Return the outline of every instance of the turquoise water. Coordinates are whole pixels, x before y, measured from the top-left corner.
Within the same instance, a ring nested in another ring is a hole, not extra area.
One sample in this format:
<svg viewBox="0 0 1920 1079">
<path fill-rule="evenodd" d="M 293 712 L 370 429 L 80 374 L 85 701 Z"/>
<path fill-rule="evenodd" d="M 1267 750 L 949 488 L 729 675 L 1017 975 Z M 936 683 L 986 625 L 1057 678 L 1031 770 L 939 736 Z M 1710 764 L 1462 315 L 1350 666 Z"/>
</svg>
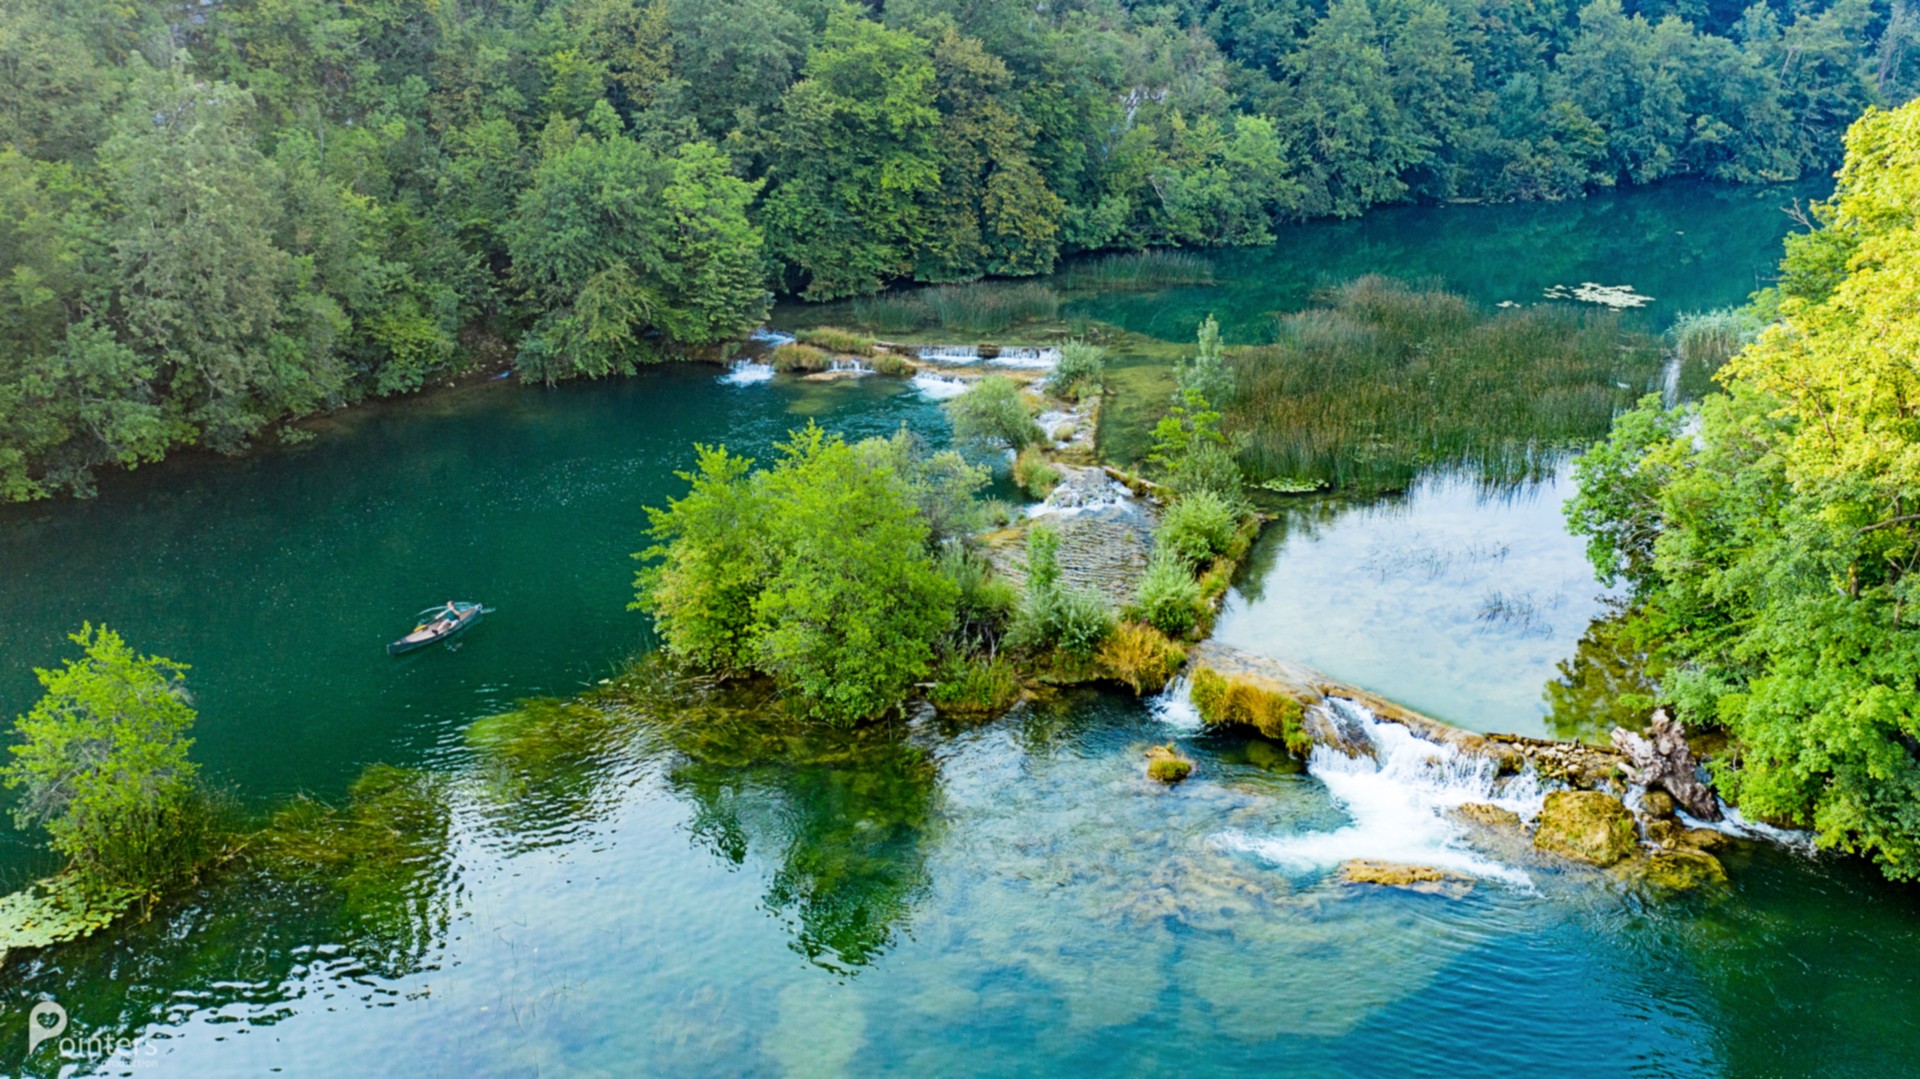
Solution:
<svg viewBox="0 0 1920 1079">
<path fill-rule="evenodd" d="M 670 495 L 696 438 L 758 452 L 809 417 L 857 437 L 909 425 L 937 442 L 945 435 L 935 407 L 890 379 L 722 385 L 708 367 L 548 391 L 497 383 L 349 414 L 306 445 L 238 460 L 181 460 L 103 484 L 101 498 L 0 513 L 0 712 L 20 711 L 80 619 L 105 619 L 142 647 L 194 664 L 200 758 L 211 778 L 258 811 L 306 791 L 338 805 L 356 787 L 370 808 L 339 845 L 362 852 L 342 870 L 303 877 L 271 863 L 215 876 L 177 907 L 67 949 L 10 959 L 0 974 L 0 1071 L 195 1075 L 558 1075 L 1084 1073 L 1771 1075 L 1908 1073 L 1920 1024 L 1920 914 L 1914 895 L 1855 862 L 1742 841 L 1724 853 L 1733 882 L 1725 892 L 1658 902 L 1605 875 L 1559 871 L 1497 841 L 1471 846 L 1429 813 L 1436 792 L 1289 762 L 1268 743 L 1194 731 L 1123 694 L 1071 692 L 974 725 L 921 717 L 845 739 L 778 731 L 766 702 L 726 702 L 648 671 L 591 707 L 530 709 L 512 723 L 473 723 L 531 696 L 573 696 L 649 645 L 643 619 L 624 610 L 646 505 Z M 1437 477 L 1398 503 L 1306 507 L 1267 537 L 1221 628 L 1237 644 L 1305 659 L 1463 723 L 1529 730 L 1543 683 L 1598 605 L 1558 524 L 1553 487 L 1488 502 Z M 1433 854 L 1483 868 L 1462 897 L 1347 888 L 1331 879 L 1335 860 L 1402 846 L 1417 832 Z M 455 596 L 497 608 L 460 645 L 393 662 L 380 649 L 421 606 Z M 1485 209 L 1405 211 L 1409 267 L 1455 260 Z M 70 1035 L 129 1039 L 122 1050 L 23 1053 L 26 1009 L 50 997 L 68 1009 Z M 1143 747 L 1171 739 L 1199 762 L 1194 780 L 1168 791 L 1142 778 Z M 1712 266 L 1722 295 L 1743 291 L 1771 258 L 1739 236 Z M 1566 594 L 1541 617 L 1478 621 L 1487 592 Z M 1673 230 L 1696 231 L 1721 195 L 1646 192 Z M 49 866 L 16 834 L 0 862 L 16 881 Z M 1571 203 L 1528 212 L 1589 222 L 1595 208 Z M 1634 221 L 1661 217 L 1620 195 Z M 1585 225 L 1544 231 L 1574 245 Z"/>
</svg>

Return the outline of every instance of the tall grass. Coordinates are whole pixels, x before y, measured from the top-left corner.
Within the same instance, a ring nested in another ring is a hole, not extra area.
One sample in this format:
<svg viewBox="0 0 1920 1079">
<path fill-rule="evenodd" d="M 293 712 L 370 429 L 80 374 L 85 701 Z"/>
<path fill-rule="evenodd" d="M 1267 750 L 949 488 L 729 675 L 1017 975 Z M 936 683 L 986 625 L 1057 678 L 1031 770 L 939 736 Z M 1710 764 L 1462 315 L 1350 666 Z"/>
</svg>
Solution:
<svg viewBox="0 0 1920 1079">
<path fill-rule="evenodd" d="M 836 327 L 823 326 L 796 331 L 796 337 L 800 342 L 835 353 L 865 356 L 872 352 L 874 343 L 872 338 Z"/>
<path fill-rule="evenodd" d="M 1133 253 L 1114 254 L 1081 261 L 1062 270 L 1054 278 L 1060 287 L 1071 290 L 1114 291 L 1141 291 L 1188 285 L 1210 285 L 1214 283 L 1213 266 L 1205 257 L 1190 252 L 1167 250 L 1151 250 Z"/>
<path fill-rule="evenodd" d="M 1757 337 L 1762 327 L 1759 318 L 1750 310 L 1742 307 L 1681 314 L 1667 334 L 1673 350 L 1675 366 L 1668 396 L 1677 399 L 1695 399 L 1712 391 L 1714 387 L 1712 376 L 1731 358 Z"/>
<path fill-rule="evenodd" d="M 871 333 L 910 333 L 934 327 L 963 334 L 995 334 L 1020 323 L 1051 320 L 1057 317 L 1061 300 L 1050 287 L 1036 282 L 978 282 L 969 284 L 937 286 L 914 291 L 856 299 L 850 304 L 852 322 Z"/>
<path fill-rule="evenodd" d="M 1344 486 L 1403 489 L 1423 470 L 1434 465 L 1467 465 L 1491 482 L 1513 482 L 1547 475 L 1573 450 L 1604 434 L 1617 412 L 1658 384 L 1661 356 L 1655 340 L 1623 330 L 1616 314 L 1545 306 L 1488 313 L 1459 296 L 1434 289 L 1416 289 L 1379 277 L 1363 277 L 1321 295 L 1322 306 L 1278 319 L 1274 345 L 1242 352 L 1233 359 L 1239 391 L 1225 409 L 1228 427 L 1243 440 L 1243 459 L 1256 477 L 1321 480 Z"/>
</svg>

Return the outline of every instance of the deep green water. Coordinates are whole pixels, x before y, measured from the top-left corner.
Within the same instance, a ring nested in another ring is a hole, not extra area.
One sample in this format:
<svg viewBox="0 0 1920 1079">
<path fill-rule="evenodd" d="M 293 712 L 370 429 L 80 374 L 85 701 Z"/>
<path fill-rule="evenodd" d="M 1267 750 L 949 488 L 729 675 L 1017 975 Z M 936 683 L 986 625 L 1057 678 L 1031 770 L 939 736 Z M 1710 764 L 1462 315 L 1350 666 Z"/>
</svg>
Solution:
<svg viewBox="0 0 1920 1079">
<path fill-rule="evenodd" d="M 353 871 L 305 878 L 267 870 L 224 876 L 155 921 L 0 967 L 0 1071 L 20 1071 L 28 1006 L 50 996 L 68 1007 L 71 1034 L 141 1039 L 132 1050 L 80 1059 L 83 1070 L 180 1075 L 556 1075 L 1149 1073 L 1755 1075 L 1912 1073 L 1920 1018 L 1920 901 L 1855 862 L 1745 842 L 1728 851 L 1729 890 L 1664 904 L 1599 875 L 1564 874 L 1510 849 L 1467 847 L 1431 814 L 1437 791 L 1384 776 L 1306 773 L 1265 744 L 1197 732 L 1126 696 L 1081 691 L 972 726 L 921 718 L 851 740 L 759 736 L 715 725 L 700 697 L 640 681 L 593 708 L 539 709 L 473 727 L 525 697 L 573 695 L 649 645 L 642 618 L 624 611 L 645 505 L 668 496 L 696 438 L 759 452 L 807 417 L 855 436 L 912 427 L 944 438 L 936 408 L 895 381 L 722 385 L 709 368 L 554 390 L 492 384 L 350 414 L 307 445 L 236 460 L 183 460 L 104 483 L 100 499 L 0 512 L 0 713 L 19 712 L 36 695 L 30 669 L 63 657 L 61 636 L 87 617 L 112 623 L 142 648 L 192 663 L 206 772 L 256 811 L 305 790 L 337 804 L 372 765 L 389 793 L 355 839 Z M 1540 730 L 1542 686 L 1601 607 L 1547 486 L 1490 500 L 1439 475 L 1397 503 L 1305 506 L 1269 535 L 1220 628 L 1233 644 L 1308 661 L 1474 727 Z M 1737 301 L 1766 270 L 1781 230 L 1754 193 L 1679 187 L 1553 207 L 1391 211 L 1404 236 L 1375 235 L 1372 259 L 1533 289 L 1594 279 L 1702 307 Z M 1329 880 L 1334 862 L 1411 850 L 1472 867 L 1480 878 L 1464 898 L 1352 891 Z M 455 596 L 498 608 L 460 647 L 389 661 L 380 648 L 420 606 Z M 1306 269 L 1261 283 L 1288 255 L 1251 253 L 1217 293 L 1252 312 L 1298 303 Z M 1677 268 L 1673 247 L 1630 243 L 1596 220 L 1691 237 L 1734 217 L 1747 227 Z M 1141 748 L 1172 738 L 1200 762 L 1195 780 L 1169 792 L 1142 779 Z M 1480 619 L 1490 591 L 1533 599 L 1536 618 Z M 47 865 L 16 835 L 0 863 L 17 880 Z M 1357 225 L 1331 225 L 1287 251 L 1338 250 Z M 51 1044 L 24 1063 L 36 1075 L 59 1067 Z M 1110 318 L 1150 309 L 1138 296 L 1116 299 Z"/>
</svg>

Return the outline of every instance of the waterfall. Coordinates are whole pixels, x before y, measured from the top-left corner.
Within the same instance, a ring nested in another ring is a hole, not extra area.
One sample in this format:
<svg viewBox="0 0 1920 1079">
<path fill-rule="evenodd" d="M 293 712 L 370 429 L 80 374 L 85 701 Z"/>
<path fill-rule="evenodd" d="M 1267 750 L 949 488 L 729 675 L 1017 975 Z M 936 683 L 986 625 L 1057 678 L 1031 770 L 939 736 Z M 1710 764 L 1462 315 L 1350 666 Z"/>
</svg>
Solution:
<svg viewBox="0 0 1920 1079">
<path fill-rule="evenodd" d="M 970 383 L 966 380 L 922 371 L 914 375 L 910 381 L 910 385 L 923 396 L 931 400 L 944 400 L 965 393 L 970 387 Z"/>
<path fill-rule="evenodd" d="M 731 373 L 719 379 L 723 384 L 741 386 L 768 381 L 774 377 L 774 369 L 770 364 L 758 363 L 748 359 L 734 360 L 729 366 Z"/>
<path fill-rule="evenodd" d="M 973 364 L 979 362 L 980 357 L 978 348 L 974 346 L 930 345 L 921 348 L 918 353 L 918 359 L 927 362 L 956 365 Z"/>
<path fill-rule="evenodd" d="M 1184 672 L 1159 694 L 1148 701 L 1148 707 L 1156 717 L 1170 726 L 1183 731 L 1199 731 L 1205 724 L 1190 699 L 1191 678 Z"/>
<path fill-rule="evenodd" d="M 760 342 L 772 347 L 794 343 L 798 340 L 794 335 L 762 327 L 757 329 L 748 335 L 750 340 Z"/>
<path fill-rule="evenodd" d="M 1061 352 L 1056 348 L 1040 348 L 1020 347 L 1002 349 L 995 357 L 988 361 L 991 365 L 1013 368 L 1032 369 L 1050 369 L 1058 364 Z"/>
<path fill-rule="evenodd" d="M 851 358 L 835 358 L 830 361 L 829 371 L 836 373 L 870 374 L 874 372 L 873 366 L 864 361 Z"/>
<path fill-rule="evenodd" d="M 1531 882 L 1523 872 L 1493 861 L 1465 846 L 1463 827 L 1448 811 L 1468 802 L 1488 802 L 1530 819 L 1538 814 L 1545 795 L 1532 772 L 1504 779 L 1497 778 L 1497 762 L 1420 738 L 1405 726 L 1381 720 L 1362 704 L 1331 697 L 1313 706 L 1317 719 L 1372 751 L 1354 757 L 1323 743 L 1313 747 L 1307 768 L 1351 821 L 1338 829 L 1265 837 L 1230 831 L 1219 838 L 1224 845 L 1252 853 L 1278 866 L 1295 870 L 1324 870 L 1351 859 L 1371 859 L 1428 866 L 1525 886 Z"/>
</svg>

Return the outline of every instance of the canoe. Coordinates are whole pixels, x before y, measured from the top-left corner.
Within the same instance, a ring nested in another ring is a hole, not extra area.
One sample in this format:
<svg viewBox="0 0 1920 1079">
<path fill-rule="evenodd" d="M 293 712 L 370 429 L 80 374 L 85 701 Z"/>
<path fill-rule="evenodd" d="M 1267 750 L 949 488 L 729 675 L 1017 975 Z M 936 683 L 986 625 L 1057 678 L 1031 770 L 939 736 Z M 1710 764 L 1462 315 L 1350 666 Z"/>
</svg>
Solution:
<svg viewBox="0 0 1920 1079">
<path fill-rule="evenodd" d="M 456 601 L 422 610 L 416 617 L 420 620 L 411 632 L 387 645 L 388 655 L 397 656 L 442 641 L 450 640 L 480 620 L 485 611 L 479 603 Z"/>
</svg>

